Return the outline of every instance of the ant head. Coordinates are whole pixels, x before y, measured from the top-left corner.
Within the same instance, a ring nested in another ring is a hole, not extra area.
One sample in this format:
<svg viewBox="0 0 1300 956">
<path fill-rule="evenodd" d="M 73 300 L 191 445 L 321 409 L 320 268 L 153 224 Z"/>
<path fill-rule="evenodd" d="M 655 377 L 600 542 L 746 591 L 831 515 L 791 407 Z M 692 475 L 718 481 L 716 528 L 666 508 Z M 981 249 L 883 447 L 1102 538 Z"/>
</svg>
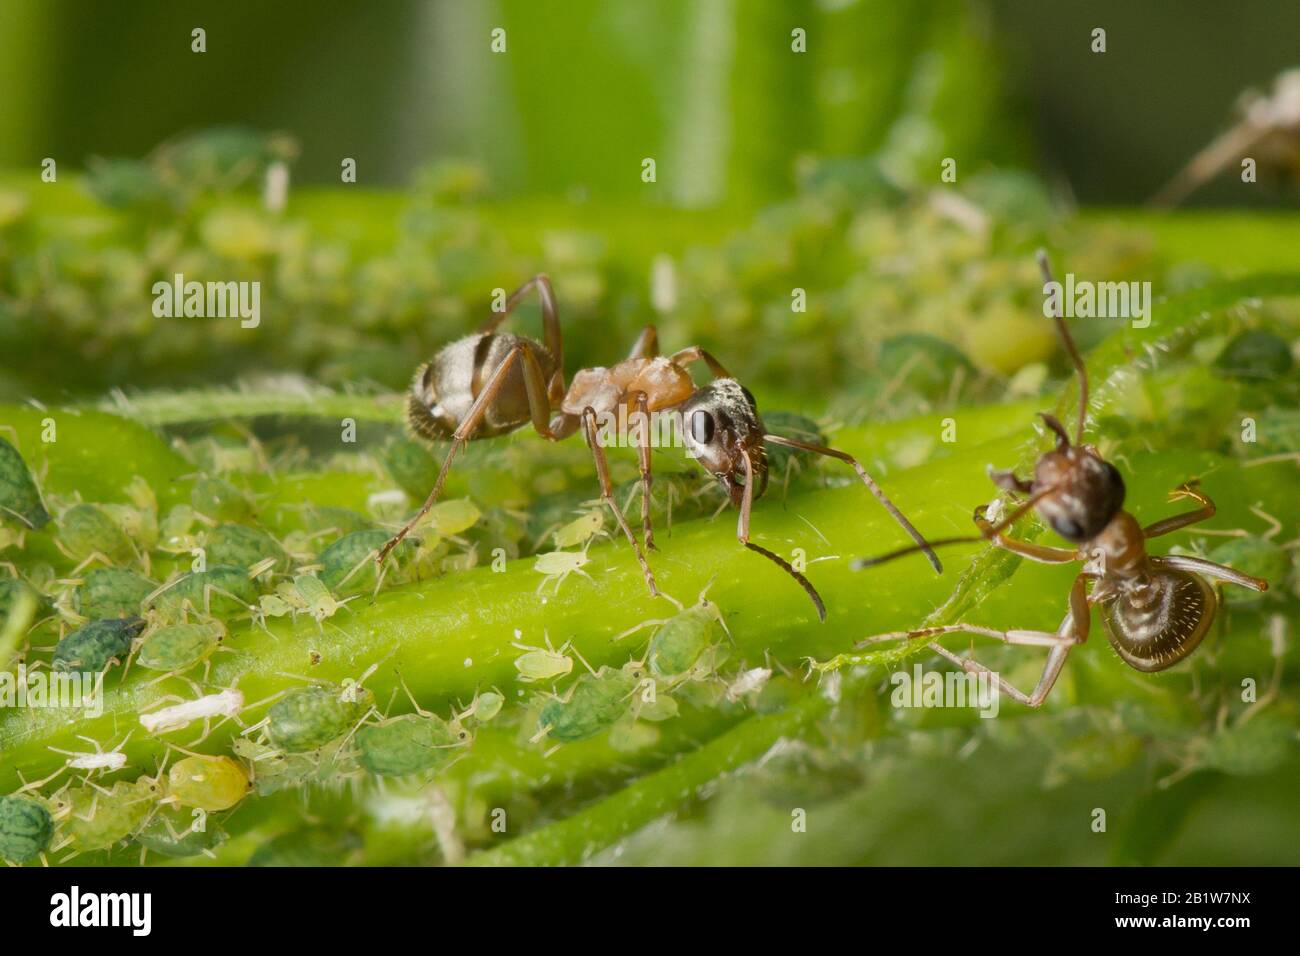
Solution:
<svg viewBox="0 0 1300 956">
<path fill-rule="evenodd" d="M 766 488 L 768 471 L 764 442 L 764 428 L 752 394 L 733 378 L 719 378 L 698 389 L 681 407 L 683 441 L 689 454 L 707 471 L 715 476 L 729 494 L 733 504 L 739 506 L 743 495 L 747 472 L 752 471 L 755 498 L 760 497 Z"/>
<path fill-rule="evenodd" d="M 1099 534 L 1123 507 L 1126 488 L 1117 469 L 1101 457 L 1093 445 L 1071 443 L 1063 425 L 1053 416 L 1043 413 L 1042 418 L 1057 437 L 1057 446 L 1038 459 L 1032 481 L 1021 480 L 1009 472 L 995 473 L 991 477 L 1001 488 L 1025 493 L 1037 499 L 1036 509 L 1059 535 L 1073 542 L 1087 541 Z"/>
</svg>

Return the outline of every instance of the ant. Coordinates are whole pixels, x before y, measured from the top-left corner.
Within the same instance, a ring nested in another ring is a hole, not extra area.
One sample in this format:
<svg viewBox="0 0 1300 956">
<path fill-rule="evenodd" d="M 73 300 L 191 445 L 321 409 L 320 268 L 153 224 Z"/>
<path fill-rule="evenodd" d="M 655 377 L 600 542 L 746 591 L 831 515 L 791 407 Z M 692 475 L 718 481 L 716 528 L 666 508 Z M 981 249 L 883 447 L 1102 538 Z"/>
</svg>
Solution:
<svg viewBox="0 0 1300 956">
<path fill-rule="evenodd" d="M 1193 653 L 1209 630 L 1217 611 L 1217 597 L 1207 577 L 1259 591 L 1267 590 L 1268 582 L 1209 561 L 1189 556 L 1151 556 L 1144 542 L 1213 517 L 1217 507 L 1193 479 L 1171 492 L 1170 500 L 1191 499 L 1200 507 L 1142 527 L 1123 507 L 1126 489 L 1118 470 L 1084 440 L 1089 387 L 1085 366 L 1066 326 L 1058 298 L 1054 321 L 1077 373 L 1080 393 L 1077 432 L 1073 444 L 1060 420 L 1049 414 L 1039 413 L 1057 439 L 1055 448 L 1039 457 L 1032 480 L 1018 478 L 1012 471 L 990 471 L 990 479 L 1004 490 L 1029 497 L 997 524 L 989 522 L 984 505 L 973 514 L 980 535 L 934 540 L 933 546 L 984 540 L 1022 557 L 1050 565 L 1084 561 L 1069 593 L 1069 609 L 1057 632 L 1018 629 L 1001 630 L 962 623 L 875 635 L 860 641 L 858 647 L 890 640 L 928 638 L 947 633 L 964 632 L 994 638 L 1008 644 L 1051 648 L 1037 687 L 1028 696 L 973 659 L 960 657 L 932 640 L 927 646 L 967 672 L 995 676 L 1002 691 L 1023 704 L 1037 708 L 1051 691 L 1072 648 L 1084 642 L 1089 635 L 1091 606 L 1100 606 L 1109 641 L 1124 663 L 1146 674 L 1167 669 Z M 1016 539 L 1001 533 L 1032 508 L 1061 536 L 1077 546 L 1073 549 L 1050 547 Z M 854 561 L 855 570 L 874 566 L 917 550 L 908 548 L 875 558 Z M 1052 283 L 1051 270 L 1044 252 L 1037 255 L 1045 283 Z"/>
<path fill-rule="evenodd" d="M 826 617 L 825 603 L 807 578 L 781 557 L 749 540 L 752 503 L 766 491 L 768 475 L 765 441 L 847 462 L 882 505 L 926 552 L 937 573 L 942 567 L 929 545 L 853 457 L 836 449 L 766 433 L 753 396 L 706 350 L 694 345 L 662 357 L 655 325 L 647 326 L 638 336 L 627 358 L 612 367 L 580 369 L 566 388 L 561 331 L 555 295 L 548 277 L 540 274 L 523 284 L 477 332 L 447 345 L 417 370 L 407 399 L 408 423 L 424 439 L 452 442 L 429 496 L 416 514 L 378 553 L 380 563 L 437 501 L 455 456 L 472 440 L 504 435 L 530 423 L 539 435 L 551 441 L 565 440 L 581 427 L 594 459 L 602 497 L 634 551 L 652 597 L 659 593 L 647 559 L 614 497 L 605 451 L 598 438 L 598 418 L 634 411 L 640 423 L 636 438 L 642 493 L 643 535 L 646 549 L 655 549 L 650 512 L 651 473 L 649 415 L 667 411 L 680 415 L 682 439 L 689 455 L 717 479 L 740 512 L 736 536 L 745 547 L 773 561 L 796 580 L 810 596 L 822 621 Z M 540 299 L 545 343 L 496 329 L 526 295 L 535 288 Z M 714 377 L 707 385 L 696 386 L 687 366 L 702 361 Z"/>
</svg>

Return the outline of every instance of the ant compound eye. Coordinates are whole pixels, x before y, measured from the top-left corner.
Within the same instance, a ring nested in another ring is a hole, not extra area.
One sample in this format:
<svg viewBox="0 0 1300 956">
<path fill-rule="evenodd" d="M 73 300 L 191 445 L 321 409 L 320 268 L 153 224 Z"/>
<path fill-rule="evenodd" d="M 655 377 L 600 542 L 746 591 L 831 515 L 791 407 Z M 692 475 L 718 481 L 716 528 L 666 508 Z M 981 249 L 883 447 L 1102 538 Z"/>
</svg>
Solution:
<svg viewBox="0 0 1300 956">
<path fill-rule="evenodd" d="M 698 410 L 690 416 L 690 428 L 693 439 L 702 446 L 710 443 L 714 435 L 715 425 L 713 417 L 708 411 Z"/>
</svg>

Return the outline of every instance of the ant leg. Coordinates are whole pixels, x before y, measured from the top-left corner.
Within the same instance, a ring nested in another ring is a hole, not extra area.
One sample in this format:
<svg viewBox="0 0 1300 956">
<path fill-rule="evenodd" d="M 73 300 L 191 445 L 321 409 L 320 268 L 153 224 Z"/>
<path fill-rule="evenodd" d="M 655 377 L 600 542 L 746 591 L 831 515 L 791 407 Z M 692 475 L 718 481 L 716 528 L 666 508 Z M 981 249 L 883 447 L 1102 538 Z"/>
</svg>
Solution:
<svg viewBox="0 0 1300 956">
<path fill-rule="evenodd" d="M 1190 498 L 1203 506 L 1190 512 L 1157 521 L 1143 528 L 1143 536 L 1148 539 L 1163 535 L 1210 518 L 1216 514 L 1216 507 L 1213 501 L 1199 490 L 1199 481 L 1195 479 L 1185 483 L 1170 493 L 1170 500 L 1175 501 L 1184 498 Z"/>
<path fill-rule="evenodd" d="M 637 392 L 635 400 L 636 410 L 640 420 L 639 439 L 637 449 L 642 489 L 642 502 L 641 507 L 644 543 L 647 550 L 658 550 L 654 543 L 651 510 L 651 489 L 652 483 L 650 435 L 650 418 L 647 395 L 643 392 Z"/>
<path fill-rule="evenodd" d="M 977 661 L 959 656 L 935 642 L 931 642 L 926 646 L 969 673 L 987 674 L 995 678 L 1001 691 L 1024 705 L 1036 708 L 1041 705 L 1054 686 L 1073 646 L 1086 641 L 1090 628 L 1090 604 L 1086 590 L 1086 575 L 1076 576 L 1070 595 L 1070 610 L 1055 635 L 1050 635 L 1045 632 L 1009 631 L 1007 635 L 1037 635 L 1041 638 L 1054 638 L 1055 640 L 1012 641 L 1008 638 L 1007 643 L 1037 643 L 1050 644 L 1051 648 L 1044 669 L 1034 690 L 1028 695 L 1017 689 L 998 674 Z"/>
<path fill-rule="evenodd" d="M 674 353 L 670 358 L 670 362 L 675 365 L 684 365 L 696 361 L 704 361 L 714 378 L 728 378 L 732 377 L 716 358 L 698 346 L 691 346 Z"/>
<path fill-rule="evenodd" d="M 1234 569 L 1195 557 L 1179 555 L 1151 556 L 1152 563 L 1157 566 L 1203 575 L 1247 588 L 1255 591 L 1262 592 L 1268 590 L 1268 581 L 1247 575 Z"/>
<path fill-rule="evenodd" d="M 781 557 L 749 540 L 750 519 L 753 500 L 753 466 L 747 449 L 742 449 L 742 459 L 745 469 L 745 484 L 743 490 L 737 529 L 737 538 L 747 549 L 757 552 L 775 563 L 787 572 L 804 588 L 816 607 L 820 621 L 824 622 L 826 617 L 826 608 L 819 594 L 809 580 Z"/>
<path fill-rule="evenodd" d="M 582 423 L 586 439 L 592 452 L 604 502 L 609 506 L 626 537 L 633 548 L 644 575 L 651 596 L 657 596 L 658 592 L 654 577 L 642 550 L 612 494 L 612 484 L 604 451 L 599 442 L 594 409 L 589 406 L 583 410 Z"/>
<path fill-rule="evenodd" d="M 524 283 L 509 296 L 502 311 L 494 314 L 479 329 L 479 333 L 492 333 L 513 311 L 526 294 L 533 289 L 537 289 L 541 305 L 545 344 L 554 359 L 561 376 L 564 368 L 563 358 L 562 337 L 558 314 L 558 306 L 549 277 L 545 274 L 538 274 Z M 564 391 L 562 377 L 560 391 Z"/>
<path fill-rule="evenodd" d="M 1165 186 L 1148 201 L 1149 206 L 1160 208 L 1171 208 L 1179 204 L 1189 194 L 1219 173 L 1228 163 L 1233 163 L 1268 132 L 1267 128 L 1244 118 L 1240 123 L 1222 134 L 1196 154 Z"/>
<path fill-rule="evenodd" d="M 647 325 L 638 336 L 628 355 L 628 359 L 651 358 L 659 355 L 659 349 L 657 333 L 657 328 L 653 325 Z"/>
<path fill-rule="evenodd" d="M 516 360 L 522 356 L 524 363 L 524 379 L 533 425 L 540 433 L 549 438 L 558 437 L 552 431 L 548 421 L 549 407 L 540 368 L 528 342 L 520 342 L 508 352 L 491 375 L 453 435 L 451 444 L 432 489 L 418 512 L 377 553 L 376 562 L 381 565 L 395 547 L 408 535 L 438 500 L 454 459 L 470 440 L 505 383 L 507 375 Z"/>
<path fill-rule="evenodd" d="M 974 520 L 982 535 L 997 546 L 1017 555 L 1042 563 L 1052 564 L 1067 563 L 1079 560 L 1078 552 L 1036 544 L 1009 537 L 994 529 L 985 516 L 986 506 L 981 506 L 975 510 Z"/>
<path fill-rule="evenodd" d="M 764 441 L 771 443 L 835 458 L 849 464 L 872 493 L 895 520 L 913 539 L 925 554 L 937 573 L 942 573 L 942 564 L 927 541 L 889 499 L 856 459 L 847 453 L 833 448 L 768 434 L 764 436 Z"/>
</svg>

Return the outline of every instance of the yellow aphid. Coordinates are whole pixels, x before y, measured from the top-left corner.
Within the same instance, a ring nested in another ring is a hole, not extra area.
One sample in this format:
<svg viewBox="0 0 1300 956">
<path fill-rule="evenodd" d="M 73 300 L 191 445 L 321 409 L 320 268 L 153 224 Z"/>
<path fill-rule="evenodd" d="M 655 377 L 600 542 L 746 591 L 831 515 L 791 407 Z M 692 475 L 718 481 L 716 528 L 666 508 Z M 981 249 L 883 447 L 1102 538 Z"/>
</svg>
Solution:
<svg viewBox="0 0 1300 956">
<path fill-rule="evenodd" d="M 542 554 L 537 557 L 534 564 L 534 570 L 546 576 L 537 588 L 538 593 L 550 581 L 554 580 L 556 594 L 567 577 L 575 572 L 589 578 L 591 577 L 582 569 L 590 560 L 585 550 L 581 551 L 555 551 Z"/>
<path fill-rule="evenodd" d="M 604 522 L 603 515 L 601 511 L 591 511 L 585 513 L 576 519 L 564 525 L 554 533 L 555 546 L 562 549 L 582 544 L 595 535 L 602 531 Z"/>
<path fill-rule="evenodd" d="M 168 774 L 169 795 L 182 805 L 213 812 L 229 809 L 239 803 L 249 793 L 250 781 L 241 764 L 228 756 L 195 755 L 184 758 L 173 765 Z"/>
<path fill-rule="evenodd" d="M 471 500 L 467 498 L 438 503 L 430 510 L 427 520 L 428 525 L 442 535 L 456 535 L 468 529 L 478 522 L 482 513 Z"/>
</svg>

